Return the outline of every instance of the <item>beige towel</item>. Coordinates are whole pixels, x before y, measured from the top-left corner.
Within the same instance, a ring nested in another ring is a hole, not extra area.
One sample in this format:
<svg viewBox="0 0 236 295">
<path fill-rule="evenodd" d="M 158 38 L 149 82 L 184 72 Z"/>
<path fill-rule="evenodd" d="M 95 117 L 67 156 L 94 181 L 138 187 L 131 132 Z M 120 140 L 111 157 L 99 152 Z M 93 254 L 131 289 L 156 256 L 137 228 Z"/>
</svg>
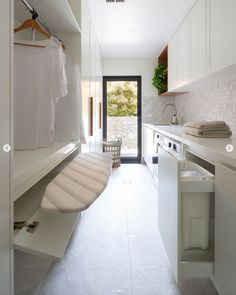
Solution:
<svg viewBox="0 0 236 295">
<path fill-rule="evenodd" d="M 232 133 L 230 129 L 221 130 L 215 131 L 217 130 L 204 130 L 197 128 L 186 128 L 185 131 L 186 134 L 192 135 L 197 137 L 212 138 L 227 138 L 232 136 Z"/>
<path fill-rule="evenodd" d="M 188 122 L 184 124 L 184 127 L 199 128 L 213 128 L 224 127 L 228 127 L 228 126 L 225 121 L 190 121 L 192 122 Z"/>
</svg>

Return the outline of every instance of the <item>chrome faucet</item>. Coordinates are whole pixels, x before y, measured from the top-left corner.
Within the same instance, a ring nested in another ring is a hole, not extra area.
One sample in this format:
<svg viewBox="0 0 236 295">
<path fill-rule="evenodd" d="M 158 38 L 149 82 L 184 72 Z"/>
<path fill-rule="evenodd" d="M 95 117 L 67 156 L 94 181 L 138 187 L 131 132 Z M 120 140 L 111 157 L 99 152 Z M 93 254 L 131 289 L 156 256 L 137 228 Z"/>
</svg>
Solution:
<svg viewBox="0 0 236 295">
<path fill-rule="evenodd" d="M 175 111 L 175 114 L 173 116 L 172 124 L 176 124 L 177 125 L 178 124 L 177 115 L 177 109 L 175 105 L 176 104 L 169 103 L 165 105 L 162 113 L 164 114 L 165 111 L 168 106 L 170 106 L 174 107 Z"/>
</svg>

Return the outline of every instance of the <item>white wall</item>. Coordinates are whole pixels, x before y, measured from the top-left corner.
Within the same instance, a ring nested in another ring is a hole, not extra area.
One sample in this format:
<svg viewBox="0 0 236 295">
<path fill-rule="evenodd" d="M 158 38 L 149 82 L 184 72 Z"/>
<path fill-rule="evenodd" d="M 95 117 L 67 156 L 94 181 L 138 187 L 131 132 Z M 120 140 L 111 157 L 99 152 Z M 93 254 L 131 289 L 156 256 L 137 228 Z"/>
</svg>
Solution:
<svg viewBox="0 0 236 295">
<path fill-rule="evenodd" d="M 156 63 L 156 58 L 123 58 L 125 59 L 115 58 L 115 59 L 105 58 L 103 61 L 103 74 L 104 76 L 135 75 L 142 76 L 142 96 L 157 96 L 157 90 L 152 85 L 152 80 Z"/>
<path fill-rule="evenodd" d="M 175 101 L 178 112 L 178 115 L 180 123 L 183 124 L 189 121 L 198 120 L 221 120 L 226 121 L 232 130 L 234 137 L 236 134 L 236 80 L 231 81 L 215 83 L 198 90 L 175 97 Z"/>
</svg>

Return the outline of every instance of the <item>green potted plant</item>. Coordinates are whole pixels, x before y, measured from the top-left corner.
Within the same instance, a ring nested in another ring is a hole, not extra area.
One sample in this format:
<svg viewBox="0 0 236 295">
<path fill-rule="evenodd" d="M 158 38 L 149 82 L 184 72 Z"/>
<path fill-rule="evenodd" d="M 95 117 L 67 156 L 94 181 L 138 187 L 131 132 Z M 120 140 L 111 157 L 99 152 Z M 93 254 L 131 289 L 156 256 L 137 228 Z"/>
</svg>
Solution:
<svg viewBox="0 0 236 295">
<path fill-rule="evenodd" d="M 164 64 L 158 64 L 155 68 L 154 76 L 152 80 L 152 85 L 158 89 L 158 94 L 160 95 L 166 92 L 167 90 L 167 66 Z"/>
</svg>

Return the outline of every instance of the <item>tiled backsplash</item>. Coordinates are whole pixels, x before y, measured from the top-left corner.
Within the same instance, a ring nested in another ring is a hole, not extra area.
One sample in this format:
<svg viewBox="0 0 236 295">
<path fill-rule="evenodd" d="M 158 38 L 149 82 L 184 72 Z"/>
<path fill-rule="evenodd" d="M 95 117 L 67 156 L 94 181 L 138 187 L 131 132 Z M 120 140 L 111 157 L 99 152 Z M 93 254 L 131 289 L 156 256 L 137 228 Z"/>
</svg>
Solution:
<svg viewBox="0 0 236 295">
<path fill-rule="evenodd" d="M 165 113 L 163 113 L 164 108 L 166 104 L 170 103 L 174 104 L 175 102 L 174 98 L 172 97 L 148 97 L 144 96 L 143 98 L 142 96 L 142 119 L 143 123 L 170 123 L 172 119 L 173 114 L 175 113 L 175 109 L 174 108 L 170 106 L 171 107 L 166 108 Z"/>
<path fill-rule="evenodd" d="M 236 80 L 227 82 L 217 83 L 208 87 L 192 93 L 188 93 L 175 97 L 175 102 L 178 112 L 178 119 L 180 124 L 190 121 L 197 120 L 223 120 L 227 122 L 231 128 L 234 135 L 236 135 Z"/>
</svg>

